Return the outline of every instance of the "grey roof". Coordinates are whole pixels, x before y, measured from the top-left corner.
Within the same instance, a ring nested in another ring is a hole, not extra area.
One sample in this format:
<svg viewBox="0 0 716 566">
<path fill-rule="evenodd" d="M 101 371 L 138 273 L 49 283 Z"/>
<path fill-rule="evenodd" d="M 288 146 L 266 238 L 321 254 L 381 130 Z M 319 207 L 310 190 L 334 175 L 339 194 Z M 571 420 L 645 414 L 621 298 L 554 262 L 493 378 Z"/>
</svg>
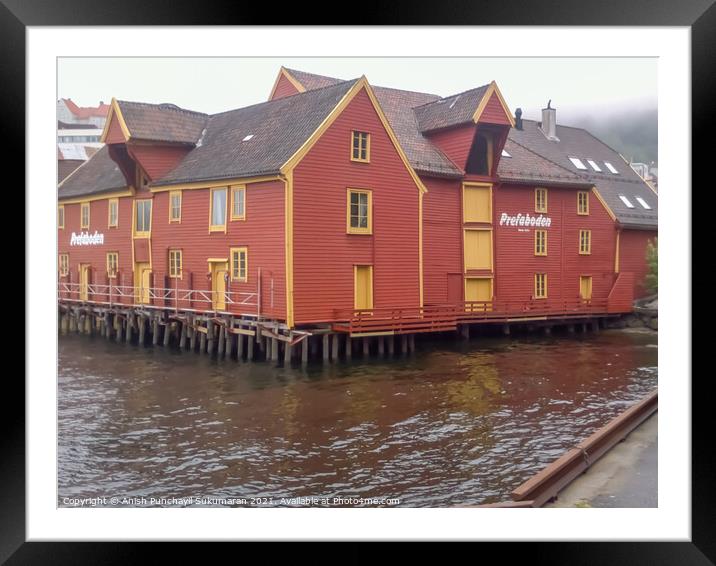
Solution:
<svg viewBox="0 0 716 566">
<path fill-rule="evenodd" d="M 316 89 L 336 85 L 344 80 L 305 72 L 283 67 L 288 73 L 302 84 L 306 90 L 314 90 Z"/>
<path fill-rule="evenodd" d="M 155 141 L 188 144 L 194 144 L 199 139 L 208 119 L 207 114 L 186 110 L 172 104 L 153 104 L 118 100 L 117 102 L 128 129 L 132 138 Z"/>
<path fill-rule="evenodd" d="M 536 182 L 553 185 L 564 185 L 574 187 L 592 187 L 591 183 L 569 170 L 539 155 L 533 151 L 508 138 L 505 144 L 504 149 L 511 157 L 502 156 L 499 161 L 497 174 L 502 181 L 509 182 L 534 184 Z"/>
<path fill-rule="evenodd" d="M 427 132 L 468 123 L 472 123 L 474 114 L 490 85 L 484 85 L 479 87 L 419 106 L 413 109 L 418 122 L 419 131 Z"/>
<path fill-rule="evenodd" d="M 540 129 L 540 123 L 532 120 L 523 120 L 523 129 L 511 129 L 508 138 L 511 142 L 515 142 L 593 184 L 615 215 L 620 224 L 637 228 L 655 228 L 658 224 L 658 197 L 655 193 L 623 159 L 619 153 L 602 142 L 584 129 L 557 125 L 556 134 L 559 141 L 549 141 Z M 577 157 L 588 167 L 586 171 L 577 169 L 568 158 Z M 603 171 L 600 173 L 593 171 L 586 159 L 593 159 Z M 603 162 L 610 162 L 619 173 L 611 174 Z M 641 198 L 650 206 L 651 210 L 644 209 L 636 200 L 637 196 Z M 628 208 L 620 198 L 621 194 L 633 203 L 634 208 Z"/>
<path fill-rule="evenodd" d="M 58 198 L 63 199 L 98 194 L 126 188 L 127 184 L 126 179 L 115 162 L 110 158 L 108 146 L 104 146 L 68 176 L 58 186 Z"/>
<path fill-rule="evenodd" d="M 204 133 L 193 148 L 174 169 L 151 185 L 156 186 L 185 182 L 252 176 L 278 173 L 281 166 L 292 156 L 320 125 L 355 83 L 357 80 L 344 81 L 334 85 L 210 116 L 207 121 Z M 250 134 L 251 139 L 243 141 Z"/>
</svg>

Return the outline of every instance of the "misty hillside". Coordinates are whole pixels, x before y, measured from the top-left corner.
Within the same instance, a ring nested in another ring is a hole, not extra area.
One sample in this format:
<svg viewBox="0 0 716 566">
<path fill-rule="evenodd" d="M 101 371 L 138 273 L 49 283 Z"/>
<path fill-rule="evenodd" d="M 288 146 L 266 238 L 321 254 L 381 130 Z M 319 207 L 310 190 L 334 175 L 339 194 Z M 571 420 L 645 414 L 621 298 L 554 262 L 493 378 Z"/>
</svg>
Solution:
<svg viewBox="0 0 716 566">
<path fill-rule="evenodd" d="M 568 117 L 569 121 L 564 120 L 564 124 L 584 128 L 619 152 L 629 161 L 649 163 L 658 161 L 658 130 L 657 109 L 634 110 L 623 113 L 617 113 L 596 119 L 593 113 L 588 115 L 576 112 Z"/>
</svg>

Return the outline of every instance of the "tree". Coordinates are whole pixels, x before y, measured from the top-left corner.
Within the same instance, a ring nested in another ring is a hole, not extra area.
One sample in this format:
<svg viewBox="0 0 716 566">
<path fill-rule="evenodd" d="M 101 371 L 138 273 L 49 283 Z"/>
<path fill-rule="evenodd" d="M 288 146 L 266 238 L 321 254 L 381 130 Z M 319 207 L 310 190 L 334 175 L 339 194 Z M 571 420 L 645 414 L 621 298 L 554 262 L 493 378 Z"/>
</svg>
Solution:
<svg viewBox="0 0 716 566">
<path fill-rule="evenodd" d="M 658 245 L 657 238 L 654 239 L 647 242 L 646 254 L 646 258 L 648 270 L 645 279 L 646 288 L 655 293 L 658 292 Z"/>
</svg>

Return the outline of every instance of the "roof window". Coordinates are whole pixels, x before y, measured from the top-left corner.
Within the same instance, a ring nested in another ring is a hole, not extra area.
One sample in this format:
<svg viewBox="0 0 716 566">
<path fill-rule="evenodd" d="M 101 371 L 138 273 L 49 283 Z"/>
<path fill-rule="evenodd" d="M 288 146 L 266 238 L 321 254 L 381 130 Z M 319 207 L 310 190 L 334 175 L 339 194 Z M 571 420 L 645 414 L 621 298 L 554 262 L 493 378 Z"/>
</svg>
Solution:
<svg viewBox="0 0 716 566">
<path fill-rule="evenodd" d="M 507 151 L 503 149 L 501 153 L 502 157 L 506 157 L 511 158 L 512 156 Z"/>
<path fill-rule="evenodd" d="M 576 168 L 582 170 L 586 170 L 587 168 L 581 160 L 575 157 L 569 157 L 569 159 Z"/>
<path fill-rule="evenodd" d="M 635 197 L 637 201 L 643 208 L 647 210 L 651 210 L 651 206 L 641 197 L 639 196 L 637 196 Z"/>
<path fill-rule="evenodd" d="M 250 135 L 245 136 L 242 141 L 247 141 L 251 140 L 254 136 L 253 134 L 248 134 Z"/>
<path fill-rule="evenodd" d="M 603 171 L 601 169 L 595 161 L 591 159 L 587 159 L 587 161 L 588 163 L 595 172 L 599 172 Z"/>
<path fill-rule="evenodd" d="M 635 207 L 627 197 L 623 195 L 619 195 L 619 197 L 624 204 L 626 206 L 631 209 L 632 209 Z"/>
<path fill-rule="evenodd" d="M 618 172 L 614 166 L 609 162 L 605 161 L 604 164 L 607 168 L 612 174 L 618 174 Z"/>
</svg>

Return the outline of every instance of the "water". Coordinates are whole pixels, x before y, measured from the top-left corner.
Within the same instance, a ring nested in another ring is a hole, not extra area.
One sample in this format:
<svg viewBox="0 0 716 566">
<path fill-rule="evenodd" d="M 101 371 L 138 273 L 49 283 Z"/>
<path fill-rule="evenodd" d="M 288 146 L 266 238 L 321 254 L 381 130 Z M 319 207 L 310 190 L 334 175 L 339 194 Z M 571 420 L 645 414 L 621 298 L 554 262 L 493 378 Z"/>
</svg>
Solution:
<svg viewBox="0 0 716 566">
<path fill-rule="evenodd" d="M 64 336 L 59 339 L 58 438 L 58 506 L 68 505 L 64 498 L 107 497 L 145 497 L 138 505 L 152 505 L 149 499 L 194 496 L 224 498 L 265 498 L 264 505 L 294 504 L 281 498 L 314 497 L 399 498 L 398 506 L 431 507 L 480 504 L 508 500 L 510 491 L 657 386 L 656 334 L 609 331 L 596 334 L 511 339 L 479 338 L 468 343 L 449 341 L 418 342 L 418 353 L 411 359 L 312 365 L 305 370 L 276 368 L 267 363 L 216 362 L 207 356 L 156 347 L 145 349 L 84 336 Z"/>
</svg>

